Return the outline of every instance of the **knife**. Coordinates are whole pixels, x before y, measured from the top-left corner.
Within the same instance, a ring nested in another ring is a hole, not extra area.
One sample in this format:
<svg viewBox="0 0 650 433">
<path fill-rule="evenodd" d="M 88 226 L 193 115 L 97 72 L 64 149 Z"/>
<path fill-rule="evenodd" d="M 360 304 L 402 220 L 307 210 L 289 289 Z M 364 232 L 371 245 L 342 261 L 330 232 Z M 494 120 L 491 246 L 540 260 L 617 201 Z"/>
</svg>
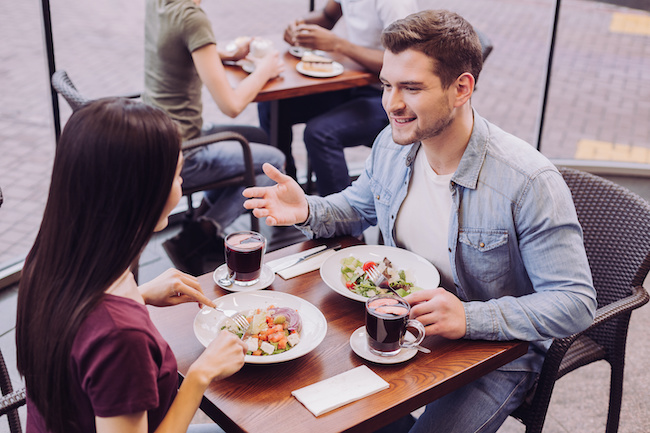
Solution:
<svg viewBox="0 0 650 433">
<path fill-rule="evenodd" d="M 282 263 L 272 269 L 276 273 L 286 269 L 313 257 L 332 249 L 337 250 L 341 248 L 341 244 L 338 244 L 319 250 L 303 256 L 297 257 L 291 260 Z"/>
</svg>

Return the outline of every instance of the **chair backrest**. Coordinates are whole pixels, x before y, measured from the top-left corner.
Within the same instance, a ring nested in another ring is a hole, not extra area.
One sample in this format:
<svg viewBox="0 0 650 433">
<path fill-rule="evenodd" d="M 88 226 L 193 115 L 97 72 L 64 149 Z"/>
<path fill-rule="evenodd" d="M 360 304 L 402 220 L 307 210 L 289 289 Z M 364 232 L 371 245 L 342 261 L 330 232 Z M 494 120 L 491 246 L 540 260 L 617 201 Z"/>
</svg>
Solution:
<svg viewBox="0 0 650 433">
<path fill-rule="evenodd" d="M 582 171 L 566 168 L 559 168 L 572 193 L 578 217 L 584 232 L 584 242 L 591 269 L 598 300 L 598 308 L 602 307 L 632 294 L 633 287 L 642 285 L 650 269 L 650 205 L 647 201 L 623 187 L 603 178 Z M 603 347 L 610 347 L 614 342 L 608 340 L 613 336 L 611 332 L 616 322 L 587 331 L 587 335 Z"/>
<path fill-rule="evenodd" d="M 69 77 L 66 71 L 60 70 L 52 74 L 51 82 L 53 87 L 59 94 L 63 96 L 74 112 L 75 111 L 92 100 L 83 96 L 77 89 Z"/>
<path fill-rule="evenodd" d="M 26 395 L 24 389 L 14 390 L 12 386 L 10 377 L 1 351 L 0 352 L 0 389 L 2 393 L 2 396 L 0 400 L 0 416 L 7 415 L 10 431 L 12 433 L 21 433 L 22 431 L 20 420 L 17 409 L 26 403 Z"/>
</svg>

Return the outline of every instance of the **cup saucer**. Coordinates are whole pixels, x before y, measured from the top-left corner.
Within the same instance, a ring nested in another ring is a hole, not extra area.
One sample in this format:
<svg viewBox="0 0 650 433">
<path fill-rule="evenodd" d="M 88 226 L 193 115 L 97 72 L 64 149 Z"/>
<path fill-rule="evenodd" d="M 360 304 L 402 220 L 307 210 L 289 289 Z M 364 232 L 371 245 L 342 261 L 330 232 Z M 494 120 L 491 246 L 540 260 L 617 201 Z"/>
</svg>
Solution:
<svg viewBox="0 0 650 433">
<path fill-rule="evenodd" d="M 411 349 L 402 348 L 398 354 L 394 356 L 387 357 L 376 355 L 370 352 L 367 344 L 366 335 L 366 329 L 364 325 L 353 332 L 350 338 L 350 345 L 355 353 L 362 358 L 375 363 L 386 364 L 394 364 L 404 362 L 412 358 L 416 355 L 417 351 L 415 348 Z"/>
<path fill-rule="evenodd" d="M 215 283 L 224 289 L 233 292 L 238 292 L 260 290 L 264 289 L 271 285 L 275 278 L 275 274 L 268 265 L 263 265 L 259 281 L 253 285 L 247 286 L 241 286 L 234 284 L 227 286 L 219 284 L 219 279 L 226 277 L 227 271 L 227 266 L 224 262 L 221 266 L 217 267 L 213 273 L 213 279 Z"/>
</svg>

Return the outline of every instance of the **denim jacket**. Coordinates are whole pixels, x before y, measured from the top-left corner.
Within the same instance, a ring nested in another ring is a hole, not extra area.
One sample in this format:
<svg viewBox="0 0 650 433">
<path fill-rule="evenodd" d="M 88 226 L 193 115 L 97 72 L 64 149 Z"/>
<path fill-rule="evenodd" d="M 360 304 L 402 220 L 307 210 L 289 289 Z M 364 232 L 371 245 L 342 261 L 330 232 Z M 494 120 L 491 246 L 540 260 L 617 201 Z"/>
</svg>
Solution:
<svg viewBox="0 0 650 433">
<path fill-rule="evenodd" d="M 504 366 L 502 370 L 539 371 L 552 338 L 567 336 L 584 329 L 592 323 L 596 307 L 596 296 L 571 193 L 554 165 L 527 143 L 509 134 L 482 118 L 474 110 L 474 127 L 467 147 L 449 185 L 453 201 L 449 228 L 448 247 L 456 294 L 464 303 L 466 318 L 466 339 L 531 341 L 528 354 Z M 421 144 L 397 145 L 392 141 L 390 126 L 379 133 L 361 176 L 345 191 L 324 197 L 308 197 L 310 216 L 301 228 L 309 237 L 330 237 L 342 234 L 360 235 L 369 225 L 378 225 L 387 246 L 395 246 L 394 227 L 398 211 L 407 193 L 414 161 Z"/>
</svg>

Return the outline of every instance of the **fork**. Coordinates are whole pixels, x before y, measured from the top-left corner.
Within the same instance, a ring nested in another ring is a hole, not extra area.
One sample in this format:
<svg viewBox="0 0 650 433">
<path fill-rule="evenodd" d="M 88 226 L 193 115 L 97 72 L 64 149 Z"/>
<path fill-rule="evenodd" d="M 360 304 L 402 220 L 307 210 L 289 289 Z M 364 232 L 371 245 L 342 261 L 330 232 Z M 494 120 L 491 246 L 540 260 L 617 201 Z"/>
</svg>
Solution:
<svg viewBox="0 0 650 433">
<path fill-rule="evenodd" d="M 244 333 L 247 331 L 250 326 L 250 324 L 246 318 L 240 313 L 236 311 L 228 310 L 230 311 L 223 310 L 217 307 L 211 307 L 207 306 L 222 313 L 227 317 L 233 321 Z"/>
<path fill-rule="evenodd" d="M 391 287 L 388 283 L 386 276 L 378 270 L 376 266 L 372 266 L 366 270 L 366 272 L 375 286 L 388 289 L 395 294 L 401 297 L 396 290 Z"/>
</svg>

